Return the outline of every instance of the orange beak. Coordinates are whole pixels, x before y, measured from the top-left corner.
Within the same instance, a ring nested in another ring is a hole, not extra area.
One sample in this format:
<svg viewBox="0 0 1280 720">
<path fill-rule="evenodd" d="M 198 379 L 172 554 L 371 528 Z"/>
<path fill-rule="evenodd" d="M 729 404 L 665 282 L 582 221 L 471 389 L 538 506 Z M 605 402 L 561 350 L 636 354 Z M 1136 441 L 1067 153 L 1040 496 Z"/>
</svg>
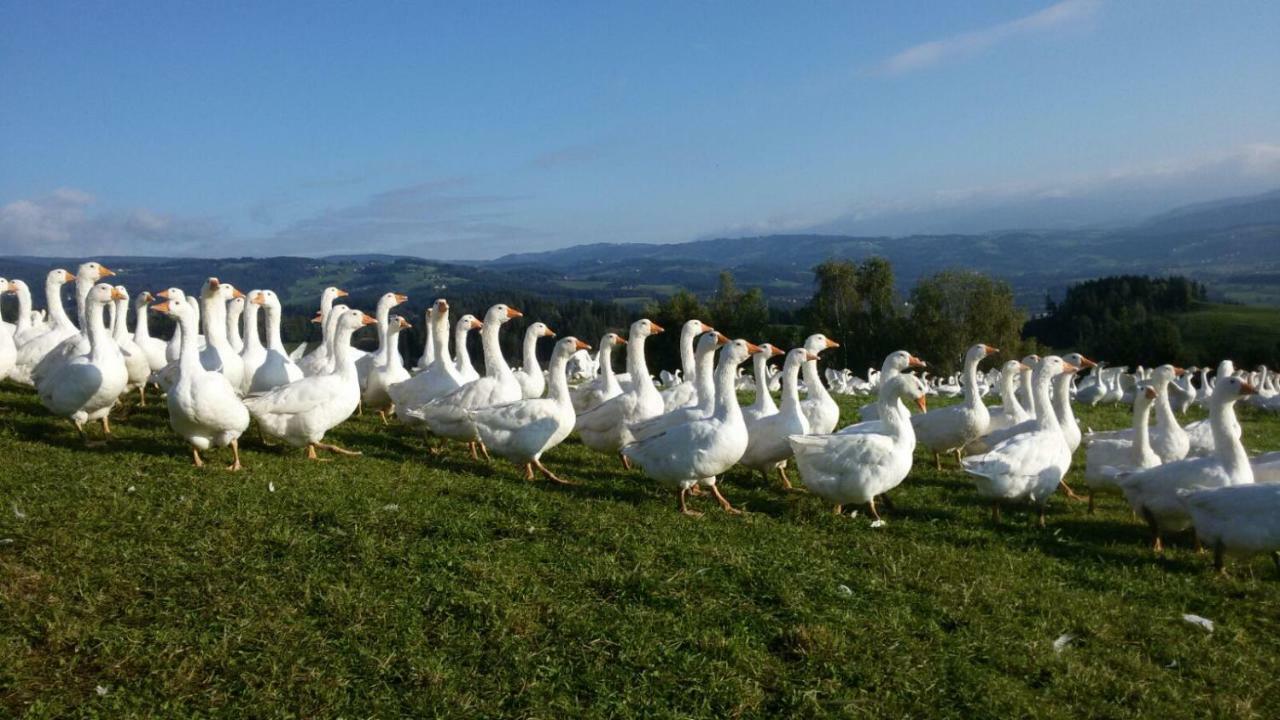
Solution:
<svg viewBox="0 0 1280 720">
<path fill-rule="evenodd" d="M 322 319 L 322 314 L 318 311 L 315 316 L 312 318 L 311 322 L 317 324 L 321 323 Z"/>
<path fill-rule="evenodd" d="M 377 320 L 367 314 L 362 313 L 361 319 L 362 325 L 367 325 L 376 324 Z"/>
<path fill-rule="evenodd" d="M 702 322 L 703 331 L 706 332 L 715 332 L 715 328 L 707 324 L 703 323 Z"/>
<path fill-rule="evenodd" d="M 210 277 L 212 278 L 208 278 L 207 283 L 210 288 L 218 288 L 220 284 L 219 280 L 214 277 Z"/>
<path fill-rule="evenodd" d="M 650 321 L 652 334 L 658 334 L 663 332 L 666 330 L 661 326 L 656 323 L 657 322 Z"/>
<path fill-rule="evenodd" d="M 479 329 L 483 327 L 483 323 L 477 319 L 473 318 L 469 324 L 470 329 Z"/>
<path fill-rule="evenodd" d="M 74 278 L 74 274 L 69 271 L 65 269 L 61 271 L 64 275 L 64 283 L 69 282 Z"/>
<path fill-rule="evenodd" d="M 170 308 L 169 302 L 167 300 L 157 304 L 151 307 L 156 311 L 165 313 L 169 312 Z"/>
<path fill-rule="evenodd" d="M 1185 368 L 1175 366 L 1174 368 L 1175 376 L 1183 376 L 1186 372 Z"/>
<path fill-rule="evenodd" d="M 251 301 L 254 304 L 261 305 L 265 305 L 265 294 L 261 292 L 257 292 L 254 296 Z"/>
<path fill-rule="evenodd" d="M 1241 395 L 1255 395 L 1258 391 L 1256 387 L 1248 382 L 1244 382 L 1241 386 Z"/>
<path fill-rule="evenodd" d="M 401 317 L 399 320 L 399 327 L 402 329 L 413 327 L 408 321 Z"/>
<path fill-rule="evenodd" d="M 507 318 L 511 319 L 523 317 L 523 313 L 518 310 L 514 308 L 508 307 L 507 310 Z"/>
<path fill-rule="evenodd" d="M 394 296 L 397 303 L 402 303 L 407 302 L 409 296 L 399 293 L 394 293 Z"/>
<path fill-rule="evenodd" d="M 916 356 L 912 355 L 909 359 L 909 367 L 927 367 L 927 363 Z"/>
<path fill-rule="evenodd" d="M 776 356 L 783 355 L 786 353 L 779 348 L 775 346 L 771 346 L 771 356 Z M 817 356 L 813 356 L 815 360 Z"/>
<path fill-rule="evenodd" d="M 169 294 L 168 290 L 162 290 L 156 293 L 156 297 L 167 299 L 169 298 Z"/>
<path fill-rule="evenodd" d="M 627 344 L 627 340 L 623 338 L 620 336 L 616 336 L 615 342 L 616 344 L 625 345 Z"/>
<path fill-rule="evenodd" d="M 746 343 L 749 355 L 756 354 L 764 351 L 763 349 L 752 343 L 748 342 Z"/>
<path fill-rule="evenodd" d="M 715 336 L 717 345 L 723 345 L 728 343 L 729 339 L 725 336 L 717 331 L 713 331 Z"/>
<path fill-rule="evenodd" d="M 555 337 L 556 333 L 549 327 L 545 327 L 542 334 L 545 337 Z"/>
<path fill-rule="evenodd" d="M 916 403 L 919 408 L 922 412 L 927 412 L 927 397 L 923 395 L 917 398 Z"/>
<path fill-rule="evenodd" d="M 112 291 L 111 298 L 114 300 L 122 300 L 127 298 L 118 288 L 113 288 Z"/>
<path fill-rule="evenodd" d="M 1029 371 L 1033 368 L 1019 361 L 1018 364 L 1018 369 L 1022 371 Z"/>
<path fill-rule="evenodd" d="M 1079 367 L 1073 364 L 1064 361 L 1063 365 L 1066 373 L 1068 374 L 1077 372 L 1081 369 Z"/>
<path fill-rule="evenodd" d="M 437 312 L 446 312 L 449 308 L 447 301 L 441 299 L 436 302 L 436 306 Z"/>
<path fill-rule="evenodd" d="M 987 354 L 994 354 L 1000 352 L 999 348 L 983 344 L 984 349 Z"/>
<path fill-rule="evenodd" d="M 840 344 L 827 338 L 825 348 L 835 348 L 840 347 Z"/>
<path fill-rule="evenodd" d="M 1091 368 L 1097 366 L 1096 362 L 1082 355 L 1081 356 L 1081 367 L 1086 368 Z"/>
<path fill-rule="evenodd" d="M 593 348 L 591 346 L 584 342 L 575 338 L 574 345 L 576 350 L 590 350 Z"/>
<path fill-rule="evenodd" d="M 1151 388 L 1146 388 L 1144 395 L 1149 399 L 1154 400 L 1156 396 L 1156 392 Z"/>
<path fill-rule="evenodd" d="M 809 361 L 816 361 L 819 359 L 817 355 L 811 352 L 805 351 L 805 359 Z"/>
<path fill-rule="evenodd" d="M 116 275 L 116 273 L 105 266 L 100 264 L 100 277 L 106 277 Z"/>
<path fill-rule="evenodd" d="M 345 297 L 349 295 L 347 291 L 340 289 L 336 289 L 336 297 Z"/>
<path fill-rule="evenodd" d="M 237 288 L 233 288 L 233 298 L 243 298 L 245 297 L 244 293 Z"/>
</svg>

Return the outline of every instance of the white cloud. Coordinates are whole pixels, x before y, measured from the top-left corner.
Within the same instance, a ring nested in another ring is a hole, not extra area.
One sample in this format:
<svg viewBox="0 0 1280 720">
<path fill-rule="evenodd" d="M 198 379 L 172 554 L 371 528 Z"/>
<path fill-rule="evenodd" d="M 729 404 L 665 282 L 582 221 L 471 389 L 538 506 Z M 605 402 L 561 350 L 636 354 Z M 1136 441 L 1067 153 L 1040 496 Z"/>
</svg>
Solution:
<svg viewBox="0 0 1280 720">
<path fill-rule="evenodd" d="M 888 58 L 876 67 L 877 73 L 889 75 L 900 75 L 932 66 L 952 58 L 978 53 L 1006 40 L 1025 35 L 1049 30 L 1093 16 L 1102 0 L 1062 0 L 1031 15 L 989 27 L 919 44 L 908 48 Z"/>
</svg>

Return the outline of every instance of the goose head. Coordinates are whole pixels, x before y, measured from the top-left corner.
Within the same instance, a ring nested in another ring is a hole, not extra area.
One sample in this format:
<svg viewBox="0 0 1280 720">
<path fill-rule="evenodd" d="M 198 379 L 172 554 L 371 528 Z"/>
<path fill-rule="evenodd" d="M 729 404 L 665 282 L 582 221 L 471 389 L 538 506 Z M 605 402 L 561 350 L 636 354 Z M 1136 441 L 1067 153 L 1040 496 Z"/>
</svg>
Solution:
<svg viewBox="0 0 1280 720">
<path fill-rule="evenodd" d="M 324 289 L 321 297 L 322 303 L 327 302 L 331 303 L 335 301 L 339 298 L 348 296 L 348 292 L 336 287 L 331 286 Z"/>
<path fill-rule="evenodd" d="M 555 337 L 555 332 L 544 323 L 540 322 L 533 322 L 527 329 L 526 334 L 535 338 L 542 337 Z"/>
<path fill-rule="evenodd" d="M 87 297 L 88 304 L 93 305 L 105 305 L 111 303 L 118 298 L 118 292 L 115 287 L 108 283 L 98 283 L 89 290 Z"/>
<path fill-rule="evenodd" d="M 827 349 L 840 347 L 839 343 L 831 340 L 821 333 L 817 333 L 809 336 L 805 341 L 803 347 L 816 355 Z"/>
<path fill-rule="evenodd" d="M 777 356 L 787 355 L 787 353 L 781 349 L 769 343 L 763 343 L 759 345 L 762 351 L 761 355 L 767 360 Z"/>
<path fill-rule="evenodd" d="M 64 269 L 54 269 L 49 272 L 46 277 L 46 284 L 52 286 L 56 286 L 68 283 L 75 279 L 75 275 L 69 271 Z"/>
<path fill-rule="evenodd" d="M 404 294 L 392 292 L 387 292 L 380 297 L 377 304 L 377 311 L 382 312 L 388 311 L 392 308 L 407 301 L 408 297 Z"/>
<path fill-rule="evenodd" d="M 924 380 L 908 373 L 901 373 L 887 380 L 886 389 L 891 397 L 901 400 L 905 403 L 914 403 L 923 412 L 927 411 L 927 400 L 929 389 Z"/>
<path fill-rule="evenodd" d="M 471 330 L 480 329 L 483 325 L 474 315 L 466 314 L 459 318 L 455 328 L 457 333 L 465 334 Z"/>
<path fill-rule="evenodd" d="M 886 358 L 882 366 L 881 373 L 888 372 L 904 372 L 911 368 L 927 368 L 927 363 L 909 352 L 904 350 L 900 350 L 889 354 Z"/>
<path fill-rule="evenodd" d="M 970 361 L 980 361 L 990 355 L 1000 352 L 998 348 L 982 343 L 978 343 L 973 345 L 966 351 L 965 358 L 966 363 Z"/>
<path fill-rule="evenodd" d="M 20 279 L 11 279 L 9 282 L 9 287 L 8 292 L 20 295 L 25 294 L 29 296 L 30 290 L 24 281 Z"/>
<path fill-rule="evenodd" d="M 193 322 L 195 318 L 196 309 L 189 299 L 179 291 L 177 294 L 170 294 L 159 303 L 151 307 L 156 311 L 174 318 L 190 317 Z"/>
<path fill-rule="evenodd" d="M 735 339 L 724 345 L 721 351 L 720 360 L 721 363 L 727 363 L 729 367 L 735 367 L 743 362 L 752 355 L 758 353 L 763 352 L 760 347 L 743 339 Z"/>
<path fill-rule="evenodd" d="M 776 348 L 766 344 L 760 346 L 763 352 L 774 354 L 785 354 L 783 369 L 785 373 L 793 368 L 797 368 L 803 363 L 809 360 L 818 360 L 817 355 L 809 351 L 803 347 L 798 347 L 784 353 Z"/>
<path fill-rule="evenodd" d="M 1080 352 L 1074 352 L 1061 357 L 1067 362 L 1076 366 L 1081 369 L 1092 368 L 1098 367 L 1098 363 L 1088 358 Z"/>
<path fill-rule="evenodd" d="M 489 308 L 485 315 L 485 324 L 501 324 L 513 319 L 524 316 L 522 312 L 505 304 L 500 303 Z"/>
<path fill-rule="evenodd" d="M 601 340 L 600 345 L 602 349 L 606 347 L 614 347 L 627 344 L 627 340 L 623 338 L 615 332 L 609 332 L 604 335 Z"/>
<path fill-rule="evenodd" d="M 359 310 L 353 309 L 349 309 L 345 306 L 341 306 L 335 305 L 333 309 L 338 315 L 336 329 L 340 332 L 353 332 L 367 325 L 372 325 L 377 323 L 376 319 Z"/>
<path fill-rule="evenodd" d="M 684 337 L 691 339 L 703 333 L 709 332 L 713 332 L 714 328 L 707 324 L 697 319 L 690 319 L 683 324 L 681 334 Z"/>
<path fill-rule="evenodd" d="M 388 332 L 393 335 L 412 326 L 405 318 L 399 315 L 391 315 L 388 320 Z"/>
<path fill-rule="evenodd" d="M 664 332 L 664 328 L 651 320 L 645 318 L 636 321 L 632 324 L 630 332 L 630 339 L 632 341 L 646 338 Z"/>
<path fill-rule="evenodd" d="M 95 283 L 103 278 L 115 275 L 116 273 L 105 266 L 95 261 L 91 261 L 82 264 L 78 267 L 76 275 L 77 279 Z"/>
<path fill-rule="evenodd" d="M 552 362 L 558 359 L 566 361 L 579 350 L 589 351 L 592 349 L 590 345 L 572 336 L 568 336 L 556 342 L 552 352 Z"/>
<path fill-rule="evenodd" d="M 703 334 L 699 337 L 695 347 L 695 356 L 700 358 L 715 350 L 716 348 L 729 342 L 728 338 L 716 331 L 712 331 Z"/>
</svg>

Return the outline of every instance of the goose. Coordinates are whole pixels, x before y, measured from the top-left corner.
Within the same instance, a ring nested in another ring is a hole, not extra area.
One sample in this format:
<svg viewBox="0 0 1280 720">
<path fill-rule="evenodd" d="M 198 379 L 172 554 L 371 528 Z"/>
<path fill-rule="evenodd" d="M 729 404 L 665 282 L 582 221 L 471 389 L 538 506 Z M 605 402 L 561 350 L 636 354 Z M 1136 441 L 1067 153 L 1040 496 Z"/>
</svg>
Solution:
<svg viewBox="0 0 1280 720">
<path fill-rule="evenodd" d="M 0 330 L 0 382 L 7 378 L 16 364 L 17 350 L 14 339 L 17 332 L 16 326 L 13 334 Z M 15 289 L 10 281 L 0 277 L 0 295 L 14 293 Z"/>
<path fill-rule="evenodd" d="M 832 432 L 838 424 L 840 411 L 839 406 L 824 386 L 820 377 L 816 360 L 806 360 L 803 370 L 807 397 L 801 405 L 812 434 L 827 434 Z M 804 348 L 815 356 L 825 349 L 841 347 L 838 343 L 819 333 L 809 336 L 804 343 Z"/>
<path fill-rule="evenodd" d="M 389 355 L 386 351 L 386 344 L 388 336 L 390 310 L 407 301 L 408 297 L 402 293 L 388 292 L 380 296 L 375 308 L 374 316 L 377 321 L 378 347 L 374 353 L 365 354 L 357 358 L 356 364 L 361 390 L 367 389 L 370 375 L 377 365 L 384 362 Z"/>
<path fill-rule="evenodd" d="M 656 436 L 626 444 L 621 450 L 623 457 L 639 465 L 647 477 L 678 488 L 679 511 L 690 516 L 699 514 L 687 508 L 686 497 L 693 484 L 701 484 L 709 488 L 726 513 L 741 514 L 722 494 L 717 485 L 717 476 L 727 471 L 740 461 L 747 447 L 748 435 L 734 387 L 737 366 L 761 348 L 740 338 L 725 345 L 720 352 L 720 359 L 715 371 L 715 412 L 711 415 L 669 428 Z M 638 386 L 642 386 L 648 376 L 643 367 L 632 367 Z M 632 349 L 642 344 L 647 334 L 633 333 L 631 341 Z"/>
<path fill-rule="evenodd" d="M 1086 458 L 1085 479 L 1088 484 L 1088 512 L 1092 514 L 1095 509 L 1095 492 L 1104 489 L 1120 489 L 1116 479 L 1119 474 L 1161 465 L 1161 458 L 1152 448 L 1149 435 L 1149 422 L 1150 410 L 1157 397 L 1157 392 L 1149 385 L 1136 395 L 1133 405 L 1133 434 L 1131 438 L 1090 440 L 1086 446 Z"/>
<path fill-rule="evenodd" d="M 423 351 L 414 367 L 415 373 L 425 371 L 433 362 L 435 357 L 434 336 L 434 316 L 435 308 L 433 304 L 427 308 L 424 313 L 424 344 Z"/>
<path fill-rule="evenodd" d="M 1124 381 L 1127 371 L 1127 367 L 1112 368 L 1106 392 L 1100 402 L 1107 403 L 1120 403 L 1124 401 Z"/>
<path fill-rule="evenodd" d="M 1036 407 L 1044 409 L 1037 413 L 1036 426 L 1032 431 L 1015 435 L 998 443 L 988 453 L 963 459 L 962 468 L 974 477 L 979 496 L 992 500 L 993 519 L 999 523 L 1001 502 L 1026 501 L 1038 506 L 1038 525 L 1044 527 L 1045 505 L 1062 481 L 1070 465 L 1071 452 L 1055 414 L 1051 409 L 1050 385 L 1054 378 L 1064 373 L 1074 373 L 1079 369 L 1057 356 L 1049 355 L 1040 360 L 1033 375 L 1031 386 Z"/>
<path fill-rule="evenodd" d="M 16 295 L 18 303 L 18 315 L 15 320 L 15 331 L 13 338 L 16 348 L 31 340 L 49 329 L 47 324 L 35 322 L 34 317 L 36 312 L 32 308 L 32 297 L 30 289 L 22 279 L 9 279 L 9 291 Z"/>
<path fill-rule="evenodd" d="M 1109 393 L 1109 369 L 1105 367 L 1105 363 L 1100 363 L 1091 375 L 1094 382 L 1081 386 L 1076 395 L 1077 402 L 1090 406 L 1096 406 Z"/>
<path fill-rule="evenodd" d="M 412 326 L 400 315 L 392 315 L 388 319 L 384 337 L 380 342 L 379 356 L 371 371 L 362 398 L 365 405 L 377 409 L 383 423 L 387 424 L 387 412 L 394 412 L 388 388 L 409 379 L 410 375 L 404 364 L 399 349 L 399 332 Z"/>
<path fill-rule="evenodd" d="M 502 354 L 499 335 L 501 326 L 510 320 L 524 316 L 519 310 L 500 303 L 488 308 L 481 329 L 481 337 L 486 369 L 486 375 L 463 385 L 452 392 L 435 399 L 419 408 L 409 408 L 407 413 L 424 421 L 433 433 L 443 437 L 468 443 L 474 459 L 479 438 L 475 425 L 471 421 L 467 411 L 522 399 L 521 389 Z"/>
<path fill-rule="evenodd" d="M 432 361 L 427 368 L 411 378 L 388 388 L 388 393 L 395 407 L 397 417 L 411 424 L 420 422 L 403 411 L 409 408 L 417 408 L 462 386 L 462 378 L 458 373 L 449 351 L 449 306 L 446 300 L 438 299 L 433 305 L 431 320 L 433 327 L 431 332 L 434 348 Z"/>
<path fill-rule="evenodd" d="M 161 340 L 150 335 L 149 322 L 149 308 L 156 298 L 151 292 L 143 291 L 138 296 L 135 301 L 136 318 L 133 339 L 134 344 L 138 346 L 146 359 L 152 373 L 162 370 L 168 362 L 165 355 L 166 343 Z"/>
<path fill-rule="evenodd" d="M 241 318 L 247 306 L 244 295 L 239 295 L 228 301 L 226 305 L 226 334 L 229 345 L 234 353 L 238 355 L 242 353 L 244 348 L 244 343 L 241 333 Z"/>
<path fill-rule="evenodd" d="M 306 376 L 326 374 L 330 371 L 330 348 L 326 338 L 315 348 L 297 360 L 297 364 Z M 322 329 L 328 327 L 328 320 L 334 304 L 338 298 L 349 296 L 347 291 L 331 286 L 322 290 L 318 321 Z"/>
<path fill-rule="evenodd" d="M 612 352 L 614 347 L 626 344 L 626 340 L 616 333 L 608 332 L 601 338 L 596 363 L 599 367 L 599 375 L 584 383 L 573 391 L 572 399 L 576 413 L 581 414 L 621 394 L 623 390 L 617 381 L 612 365 Z"/>
<path fill-rule="evenodd" d="M 77 311 L 77 325 L 70 326 L 73 331 L 66 335 L 37 362 L 31 370 L 31 378 L 38 389 L 42 376 L 52 373 L 61 363 L 89 352 L 90 344 L 85 316 L 87 305 L 86 299 L 93 286 L 103 278 L 115 275 L 113 271 L 96 262 L 87 262 L 81 264 L 77 269 L 74 286 Z M 60 297 L 56 300 L 61 303 Z"/>
<path fill-rule="evenodd" d="M 17 345 L 14 367 L 10 374 L 12 379 L 22 384 L 34 386 L 33 372 L 36 366 L 45 356 L 66 339 L 77 334 L 79 330 L 68 317 L 63 306 L 61 296 L 61 287 L 75 278 L 68 270 L 56 269 L 47 273 L 45 285 L 46 300 L 50 318 L 49 329 Z"/>
<path fill-rule="evenodd" d="M 748 434 L 748 445 L 740 462 L 743 466 L 761 473 L 767 482 L 769 471 L 776 467 L 785 490 L 792 490 L 793 486 L 786 472 L 785 463 L 793 454 L 789 437 L 807 435 L 809 431 L 808 421 L 801 409 L 797 386 L 800 369 L 805 362 L 817 357 L 803 348 L 795 348 L 785 354 L 782 376 L 782 406 L 773 413 L 764 416 L 743 414 Z M 761 346 L 761 352 L 754 354 L 751 359 L 773 353 L 777 348 Z M 767 386 L 758 393 L 768 395 Z"/>
<path fill-rule="evenodd" d="M 546 389 L 546 378 L 537 359 L 537 340 L 542 337 L 554 337 L 554 333 L 542 322 L 535 322 L 526 329 L 522 350 L 522 368 L 513 371 L 517 382 L 521 385 L 522 396 L 526 399 L 534 399 L 542 397 Z"/>
<path fill-rule="evenodd" d="M 355 412 L 360 400 L 360 391 L 353 357 L 348 351 L 353 333 L 362 326 L 376 324 L 376 320 L 358 310 L 339 310 L 335 307 L 332 311 L 338 313 L 335 323 L 336 332 L 333 345 L 334 368 L 326 374 L 308 376 L 260 395 L 250 395 L 243 402 L 266 436 L 280 440 L 294 447 L 306 447 L 308 459 L 318 460 L 316 450 L 321 449 L 346 455 L 358 455 L 362 453 L 321 442 L 328 431 L 347 419 Z"/>
<path fill-rule="evenodd" d="M 1171 462 L 1185 458 L 1190 448 L 1190 439 L 1187 432 L 1181 426 L 1171 405 L 1169 390 L 1176 377 L 1183 375 L 1185 371 L 1181 368 L 1166 364 L 1153 369 L 1146 384 L 1156 393 L 1154 405 L 1156 421 L 1155 427 L 1150 432 L 1150 442 L 1153 450 L 1163 463 Z M 1121 430 L 1089 434 L 1089 443 L 1097 441 L 1120 441 L 1132 443 L 1135 437 L 1135 429 L 1130 428 Z"/>
<path fill-rule="evenodd" d="M 1197 390 L 1191 379 L 1197 374 L 1199 369 L 1193 366 L 1187 369 L 1174 383 L 1176 399 L 1171 397 L 1173 408 L 1178 414 L 1185 414 L 1197 399 Z"/>
<path fill-rule="evenodd" d="M 139 394 L 139 407 L 145 407 L 145 387 L 152 372 L 149 362 L 141 348 L 137 346 L 128 330 L 127 319 L 130 295 L 124 285 L 116 285 L 115 289 L 118 296 L 107 308 L 110 318 L 110 327 L 113 339 L 121 350 L 125 363 L 128 380 L 125 391 L 136 389 Z"/>
<path fill-rule="evenodd" d="M 866 504 L 870 514 L 877 523 L 881 520 L 873 498 L 895 488 L 905 479 L 911 469 L 915 438 L 911 423 L 906 414 L 897 410 L 897 405 L 905 401 L 914 401 L 924 413 L 927 409 L 927 389 L 920 379 L 908 374 L 897 374 L 882 381 L 879 391 L 883 432 L 837 435 L 791 435 L 789 442 L 805 485 L 811 492 L 831 503 L 835 514 L 841 514 L 845 504 Z"/>
<path fill-rule="evenodd" d="M 119 347 L 111 338 L 103 322 L 104 307 L 119 297 L 119 292 L 108 283 L 99 283 L 90 289 L 85 298 L 85 327 L 89 344 L 88 353 L 75 355 L 53 368 L 37 384 L 40 402 L 55 415 L 70 419 L 87 446 L 91 444 L 84 426 L 87 421 L 102 420 L 104 433 L 110 435 L 108 414 L 127 384 L 128 376 L 124 360 Z"/>
<path fill-rule="evenodd" d="M 1179 498 L 1190 517 L 1198 539 L 1213 549 L 1215 570 L 1225 572 L 1225 557 L 1227 553 L 1245 555 L 1268 551 L 1280 571 L 1280 484 L 1243 484 L 1208 489 L 1179 491 Z"/>
<path fill-rule="evenodd" d="M 1082 436 L 1071 405 L 1070 387 L 1073 373 L 1058 375 L 1052 382 L 1052 401 L 1051 408 L 1071 452 L 1074 453 L 1081 443 Z M 1035 419 L 1043 410 L 1033 406 L 1031 419 L 997 431 L 990 432 L 969 445 L 968 450 L 973 453 L 980 454 L 986 452 L 996 444 L 1015 435 L 1035 430 L 1037 426 Z M 1078 368 L 1094 367 L 1095 363 L 1080 353 L 1073 353 L 1062 357 L 1065 362 Z M 1064 483 L 1063 488 L 1069 497 L 1075 497 L 1073 491 Z"/>
<path fill-rule="evenodd" d="M 941 454 L 955 453 L 959 462 L 960 450 L 987 432 L 989 424 L 989 412 L 979 395 L 977 365 L 988 356 L 999 351 L 993 347 L 980 343 L 972 346 L 966 351 L 963 368 L 963 403 L 912 416 L 911 421 L 917 441 L 934 454 L 936 469 L 941 470 Z"/>
<path fill-rule="evenodd" d="M 546 397 L 528 398 L 469 411 L 470 419 L 474 424 L 484 445 L 500 457 L 524 466 L 526 480 L 532 480 L 534 467 L 548 479 L 560 484 L 572 484 L 555 475 L 541 463 L 542 455 L 565 440 L 573 430 L 576 417 L 570 397 L 566 374 L 568 359 L 579 350 L 590 350 L 590 346 L 574 337 L 566 337 L 556 343 L 550 359 Z"/>
<path fill-rule="evenodd" d="M 714 372 L 715 349 L 729 342 L 727 338 L 714 330 L 701 336 L 696 342 L 695 355 L 695 384 L 698 395 L 696 405 L 679 407 L 656 416 L 630 425 L 629 429 L 634 440 L 644 439 L 662 432 L 671 427 L 711 415 L 714 411 L 716 402 Z"/>
<path fill-rule="evenodd" d="M 768 361 L 773 357 L 786 355 L 784 351 L 767 342 L 759 345 L 762 351 L 751 356 L 753 367 L 753 372 L 756 382 L 755 398 L 752 405 L 742 409 L 745 421 L 750 425 L 752 421 L 778 412 L 778 407 L 770 391 L 770 387 L 773 380 L 769 371 Z"/>
<path fill-rule="evenodd" d="M 680 373 L 683 380 L 662 392 L 665 413 L 680 407 L 698 405 L 700 397 L 695 384 L 696 364 L 694 340 L 704 333 L 715 331 L 712 327 L 696 319 L 689 319 L 682 325 L 679 340 L 681 367 Z"/>
<path fill-rule="evenodd" d="M 240 355 L 243 366 L 243 375 L 239 390 L 242 395 L 254 392 L 253 382 L 262 365 L 266 361 L 267 351 L 259 332 L 259 311 L 264 307 L 263 290 L 255 289 L 246 294 L 247 302 L 242 316 L 243 324 L 243 332 L 242 336 L 243 346 Z M 266 391 L 269 387 L 260 387 L 258 391 Z"/>
<path fill-rule="evenodd" d="M 633 440 L 629 427 L 641 421 L 663 413 L 664 404 L 650 377 L 645 356 L 645 342 L 647 338 L 665 331 L 661 326 L 648 319 L 641 319 L 632 323 L 629 333 L 626 362 L 628 372 L 635 381 L 631 389 L 623 392 L 578 415 L 576 425 L 585 446 L 598 452 L 616 453 Z M 624 467 L 631 468 L 625 453 L 622 457 Z"/>
<path fill-rule="evenodd" d="M 1215 453 L 1215 444 L 1217 435 L 1212 426 L 1211 418 L 1188 423 L 1184 429 L 1188 437 L 1188 457 L 1209 457 Z M 1232 361 L 1228 359 L 1220 362 L 1215 373 L 1214 383 L 1204 386 L 1210 388 L 1208 393 L 1202 393 L 1206 405 L 1212 406 L 1212 396 L 1216 392 L 1218 383 L 1235 375 L 1235 367 Z"/>
<path fill-rule="evenodd" d="M 479 372 L 475 370 L 470 357 L 467 342 L 470 330 L 483 329 L 483 323 L 472 314 L 466 314 L 459 318 L 454 330 L 454 347 L 455 353 L 454 360 L 455 368 L 463 385 L 473 382 L 480 377 Z"/>
<path fill-rule="evenodd" d="M 227 337 L 227 315 L 228 303 L 237 298 L 243 298 L 243 293 L 230 284 L 221 282 L 215 277 L 209 277 L 201 288 L 201 318 L 204 323 L 206 346 L 201 352 L 201 361 L 206 369 L 223 373 L 234 388 L 239 388 L 243 380 L 244 365 L 239 355 L 232 347 Z"/>
<path fill-rule="evenodd" d="M 1023 366 L 1028 369 L 1020 373 L 1020 382 L 1015 392 L 1019 404 L 1025 408 L 1034 408 L 1030 411 L 1035 415 L 1033 384 L 1033 369 L 1037 367 L 1041 359 L 1037 354 L 1031 354 L 1022 358 Z"/>
<path fill-rule="evenodd" d="M 1020 360 L 1008 360 L 1001 367 L 999 381 L 1001 404 L 1000 408 L 993 408 L 989 410 L 988 433 L 998 431 L 1031 419 L 1031 414 L 1021 406 L 1016 397 L 1016 386 L 1020 373 L 1025 369 L 1029 370 Z"/>
<path fill-rule="evenodd" d="M 165 355 L 167 366 L 173 367 L 173 375 L 176 380 L 176 369 L 181 350 L 181 327 L 175 326 L 172 334 L 166 345 Z M 157 297 L 163 300 L 180 297 L 185 298 L 185 292 L 174 286 L 157 293 Z M 197 347 L 203 351 L 205 345 L 202 335 L 198 337 Z M 191 303 L 199 319 L 199 304 Z"/>
<path fill-rule="evenodd" d="M 197 339 L 197 314 L 195 305 L 182 295 L 164 301 L 155 306 L 156 310 L 172 317 L 183 330 L 178 375 L 166 396 L 170 427 L 191 446 L 193 463 L 197 468 L 204 465 L 200 453 L 216 447 L 231 447 L 233 460 L 228 470 L 236 471 L 242 469 L 237 440 L 249 426 L 250 414 L 229 379 L 221 373 L 206 369 L 202 364 Z"/>
<path fill-rule="evenodd" d="M 3 319 L 3 302 L 0 302 L 0 335 L 4 335 L 8 337 L 10 342 L 12 342 L 17 330 L 16 325 Z M 9 282 L 6 278 L 0 277 L 0 300 L 4 294 L 8 294 L 10 290 Z M 15 357 L 16 355 L 16 346 L 15 348 Z"/>
<path fill-rule="evenodd" d="M 251 301 L 252 305 L 260 306 L 265 315 L 265 332 L 266 344 L 262 361 L 254 370 L 250 377 L 249 393 L 261 393 L 301 379 L 306 376 L 302 370 L 294 361 L 284 346 L 281 336 L 281 324 L 282 308 L 278 296 L 274 291 L 267 289 L 257 291 Z"/>
<path fill-rule="evenodd" d="M 877 402 L 871 404 L 878 407 L 883 404 L 893 409 L 904 418 L 908 417 L 909 411 L 893 394 L 895 390 L 889 389 L 888 380 L 912 368 L 924 368 L 928 365 L 919 358 L 904 350 L 899 350 L 887 355 L 877 376 L 878 380 L 876 384 Z M 837 434 L 879 433 L 884 431 L 884 427 L 878 422 L 879 410 L 864 415 L 872 418 L 842 428 Z"/>
<path fill-rule="evenodd" d="M 1255 482 L 1252 467 L 1240 440 L 1240 428 L 1233 405 L 1239 398 L 1257 392 L 1253 386 L 1235 377 L 1223 377 L 1217 381 L 1210 403 L 1210 420 L 1215 438 L 1215 456 L 1185 459 L 1118 476 L 1118 482 L 1133 511 L 1147 521 L 1153 537 L 1153 550 L 1162 552 L 1162 532 L 1185 529 L 1192 519 L 1178 496 L 1178 490 L 1198 489 L 1251 484 Z"/>
</svg>

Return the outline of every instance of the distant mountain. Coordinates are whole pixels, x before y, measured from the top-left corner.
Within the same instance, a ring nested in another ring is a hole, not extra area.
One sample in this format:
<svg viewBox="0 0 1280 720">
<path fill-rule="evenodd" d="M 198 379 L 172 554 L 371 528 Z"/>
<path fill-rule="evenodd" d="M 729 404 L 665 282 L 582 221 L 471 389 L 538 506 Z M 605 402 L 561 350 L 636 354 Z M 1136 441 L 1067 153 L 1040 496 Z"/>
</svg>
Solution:
<svg viewBox="0 0 1280 720">
<path fill-rule="evenodd" d="M 1249 197 L 1232 198 L 1183 206 L 1152 217 L 1140 225 L 1140 229 L 1171 231 L 1200 231 L 1223 230 L 1244 226 L 1265 225 L 1280 225 L 1280 189 L 1263 194 Z"/>
</svg>

